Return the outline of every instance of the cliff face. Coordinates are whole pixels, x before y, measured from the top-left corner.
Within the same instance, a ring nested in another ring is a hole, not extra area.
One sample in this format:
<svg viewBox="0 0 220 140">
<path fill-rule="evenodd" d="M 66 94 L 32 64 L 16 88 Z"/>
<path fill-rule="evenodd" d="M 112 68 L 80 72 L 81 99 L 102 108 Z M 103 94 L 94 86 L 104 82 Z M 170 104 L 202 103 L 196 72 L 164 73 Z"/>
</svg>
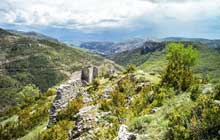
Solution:
<svg viewBox="0 0 220 140">
<path fill-rule="evenodd" d="M 141 53 L 142 55 L 150 52 L 159 51 L 163 49 L 164 49 L 166 44 L 163 42 L 145 42 L 141 50 Z"/>
</svg>

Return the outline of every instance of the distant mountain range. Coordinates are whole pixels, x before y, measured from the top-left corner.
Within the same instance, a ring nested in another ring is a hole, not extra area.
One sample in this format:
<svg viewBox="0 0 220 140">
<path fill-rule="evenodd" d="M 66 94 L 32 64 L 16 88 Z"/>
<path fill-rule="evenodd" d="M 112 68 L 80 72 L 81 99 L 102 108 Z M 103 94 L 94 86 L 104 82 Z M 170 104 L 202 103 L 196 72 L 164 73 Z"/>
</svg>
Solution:
<svg viewBox="0 0 220 140">
<path fill-rule="evenodd" d="M 212 39 L 214 40 L 209 39 L 199 38 L 191 38 L 177 37 L 169 37 L 167 38 L 161 39 L 161 41 L 178 41 L 182 42 L 183 41 L 196 42 L 208 45 L 208 47 L 213 48 L 219 48 L 220 46 L 220 39 Z"/>
<path fill-rule="evenodd" d="M 114 42 L 110 42 L 94 41 L 81 43 L 80 48 L 88 49 L 90 51 L 107 56 L 113 55 L 114 54 L 123 52 L 139 48 L 146 46 L 146 43 L 151 42 L 168 42 L 172 41 L 177 42 L 190 42 L 201 43 L 207 45 L 211 48 L 219 48 L 220 46 L 220 40 L 213 40 L 198 38 L 190 38 L 174 37 L 171 37 L 167 38 L 150 40 L 138 39 L 134 39 L 123 42 L 116 43 Z"/>
<path fill-rule="evenodd" d="M 116 43 L 112 42 L 87 42 L 81 43 L 80 48 L 84 48 L 96 53 L 104 55 L 111 55 L 117 53 L 123 52 L 124 51 L 131 50 L 137 48 L 142 47 L 145 41 L 142 39 L 132 39 L 134 40 L 130 40 L 125 42 Z"/>
</svg>

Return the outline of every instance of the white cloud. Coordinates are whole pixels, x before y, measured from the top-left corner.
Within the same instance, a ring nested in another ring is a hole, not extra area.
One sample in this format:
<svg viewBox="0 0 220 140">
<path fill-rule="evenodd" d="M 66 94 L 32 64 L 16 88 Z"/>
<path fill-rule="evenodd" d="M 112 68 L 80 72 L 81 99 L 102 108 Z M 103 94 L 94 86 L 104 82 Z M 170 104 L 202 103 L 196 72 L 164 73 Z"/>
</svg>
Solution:
<svg viewBox="0 0 220 140">
<path fill-rule="evenodd" d="M 140 18 L 144 18 L 148 21 L 159 24 L 171 19 L 181 22 L 190 22 L 192 21 L 210 17 L 220 15 L 220 0 L 185 0 L 181 2 L 177 2 L 178 0 L 111 0 L 1 0 L 0 9 L 0 15 L 1 17 L 0 22 L 16 24 L 33 25 L 44 25 L 59 26 L 67 28 L 73 28 L 88 29 L 108 27 L 119 27 L 121 26 L 126 27 L 132 26 L 133 20 L 137 20 Z"/>
</svg>

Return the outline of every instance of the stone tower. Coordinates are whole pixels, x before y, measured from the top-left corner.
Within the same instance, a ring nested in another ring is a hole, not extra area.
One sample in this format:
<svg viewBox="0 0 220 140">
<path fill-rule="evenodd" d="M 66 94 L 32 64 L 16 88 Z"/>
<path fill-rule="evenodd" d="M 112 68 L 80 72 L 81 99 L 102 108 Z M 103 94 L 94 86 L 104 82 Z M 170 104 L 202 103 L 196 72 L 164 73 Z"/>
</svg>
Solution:
<svg viewBox="0 0 220 140">
<path fill-rule="evenodd" d="M 88 82 L 86 83 L 91 83 L 94 79 L 98 77 L 98 68 L 94 66 L 87 66 L 86 68 L 85 66 L 82 70 L 81 76 L 81 80 Z"/>
</svg>

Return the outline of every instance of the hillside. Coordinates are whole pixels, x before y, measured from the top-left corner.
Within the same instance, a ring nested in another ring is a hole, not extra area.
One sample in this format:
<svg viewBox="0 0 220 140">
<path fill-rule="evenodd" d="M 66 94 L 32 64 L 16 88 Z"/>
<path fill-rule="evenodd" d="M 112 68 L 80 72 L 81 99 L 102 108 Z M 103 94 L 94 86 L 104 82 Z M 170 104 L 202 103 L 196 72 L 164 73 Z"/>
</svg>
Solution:
<svg viewBox="0 0 220 140">
<path fill-rule="evenodd" d="M 6 30 L 9 32 L 13 34 L 28 38 L 36 39 L 36 40 L 40 39 L 56 42 L 58 42 L 58 40 L 54 38 L 48 36 L 35 32 L 31 31 L 33 32 L 15 31 L 17 30 Z"/>
<path fill-rule="evenodd" d="M 111 59 L 117 63 L 125 66 L 129 64 L 133 64 L 139 67 L 139 69 L 150 72 L 155 72 L 160 73 L 165 70 L 165 67 L 167 63 L 166 58 L 166 50 L 167 52 L 165 45 L 170 42 L 145 42 L 145 45 L 141 48 L 136 49 L 129 51 L 124 52 L 110 56 L 110 60 Z M 216 48 L 210 47 L 204 44 L 191 42 L 184 42 L 182 43 L 189 44 L 193 44 L 193 47 L 198 49 L 200 56 L 199 55 L 200 58 L 198 63 L 195 67 L 194 69 L 196 73 L 201 73 L 197 76 L 203 77 L 208 75 L 208 77 L 212 79 L 213 82 L 216 82 L 220 80 L 220 70 L 219 72 L 220 65 L 219 61 L 220 59 L 220 55 L 219 46 Z"/>
<path fill-rule="evenodd" d="M 46 92 L 48 88 L 52 87 L 64 80 L 73 72 L 80 69 L 84 66 L 90 64 L 99 65 L 104 62 L 104 58 L 98 56 L 84 51 L 69 47 L 66 45 L 59 42 L 56 42 L 28 37 L 28 38 L 0 29 L 0 68 L 0 108 L 1 108 L 0 112 L 4 112 L 6 107 L 20 104 L 20 98 L 17 94 L 24 86 L 32 84 L 36 86 L 42 92 Z"/>
<path fill-rule="evenodd" d="M 117 72 L 107 65 L 103 65 L 99 67 L 84 67 L 81 72 L 82 76 L 78 76 L 79 71 L 72 74 L 62 85 L 58 85 L 56 89 L 51 88 L 42 94 L 38 87 L 31 85 L 27 85 L 18 92 L 18 97 L 22 96 L 25 100 L 16 111 L 9 115 L 5 114 L 5 118 L 0 123 L 0 139 L 9 140 L 11 139 L 30 140 L 75 140 L 79 139 L 86 140 L 111 140 L 115 139 L 122 140 L 162 140 L 185 139 L 206 140 L 219 139 L 220 97 L 220 87 L 216 77 L 210 76 L 210 81 L 217 80 L 212 83 L 205 79 L 201 81 L 197 76 L 193 76 L 192 66 L 196 63 L 196 59 L 190 59 L 195 57 L 199 60 L 194 71 L 198 74 L 202 74 L 200 69 L 205 65 L 210 66 L 210 62 L 217 64 L 207 71 L 214 74 L 219 70 L 216 56 L 219 52 L 204 45 L 198 44 L 194 44 L 194 49 L 184 48 L 184 44 L 173 44 L 173 49 L 166 50 L 167 43 L 157 42 L 148 42 L 140 52 L 136 51 L 137 55 L 131 58 L 148 55 L 147 61 L 137 68 L 131 65 L 124 70 Z M 173 56 L 166 60 L 165 56 L 167 53 Z M 16 57 L 23 61 L 29 57 Z M 64 68 L 65 73 L 72 71 Z M 7 63 L 14 63 L 12 59 Z M 170 79 L 165 78 L 166 75 L 170 76 Z M 198 50 L 201 56 L 196 55 Z M 55 66 L 60 66 L 57 64 L 51 63 Z M 144 61 L 145 57 L 139 59 Z M 204 58 L 209 58 L 205 62 Z M 169 66 L 174 69 L 168 69 Z M 107 73 L 103 74 L 106 69 Z M 47 71 L 51 71 L 48 67 Z M 185 88 L 178 88 L 180 86 Z"/>
</svg>

